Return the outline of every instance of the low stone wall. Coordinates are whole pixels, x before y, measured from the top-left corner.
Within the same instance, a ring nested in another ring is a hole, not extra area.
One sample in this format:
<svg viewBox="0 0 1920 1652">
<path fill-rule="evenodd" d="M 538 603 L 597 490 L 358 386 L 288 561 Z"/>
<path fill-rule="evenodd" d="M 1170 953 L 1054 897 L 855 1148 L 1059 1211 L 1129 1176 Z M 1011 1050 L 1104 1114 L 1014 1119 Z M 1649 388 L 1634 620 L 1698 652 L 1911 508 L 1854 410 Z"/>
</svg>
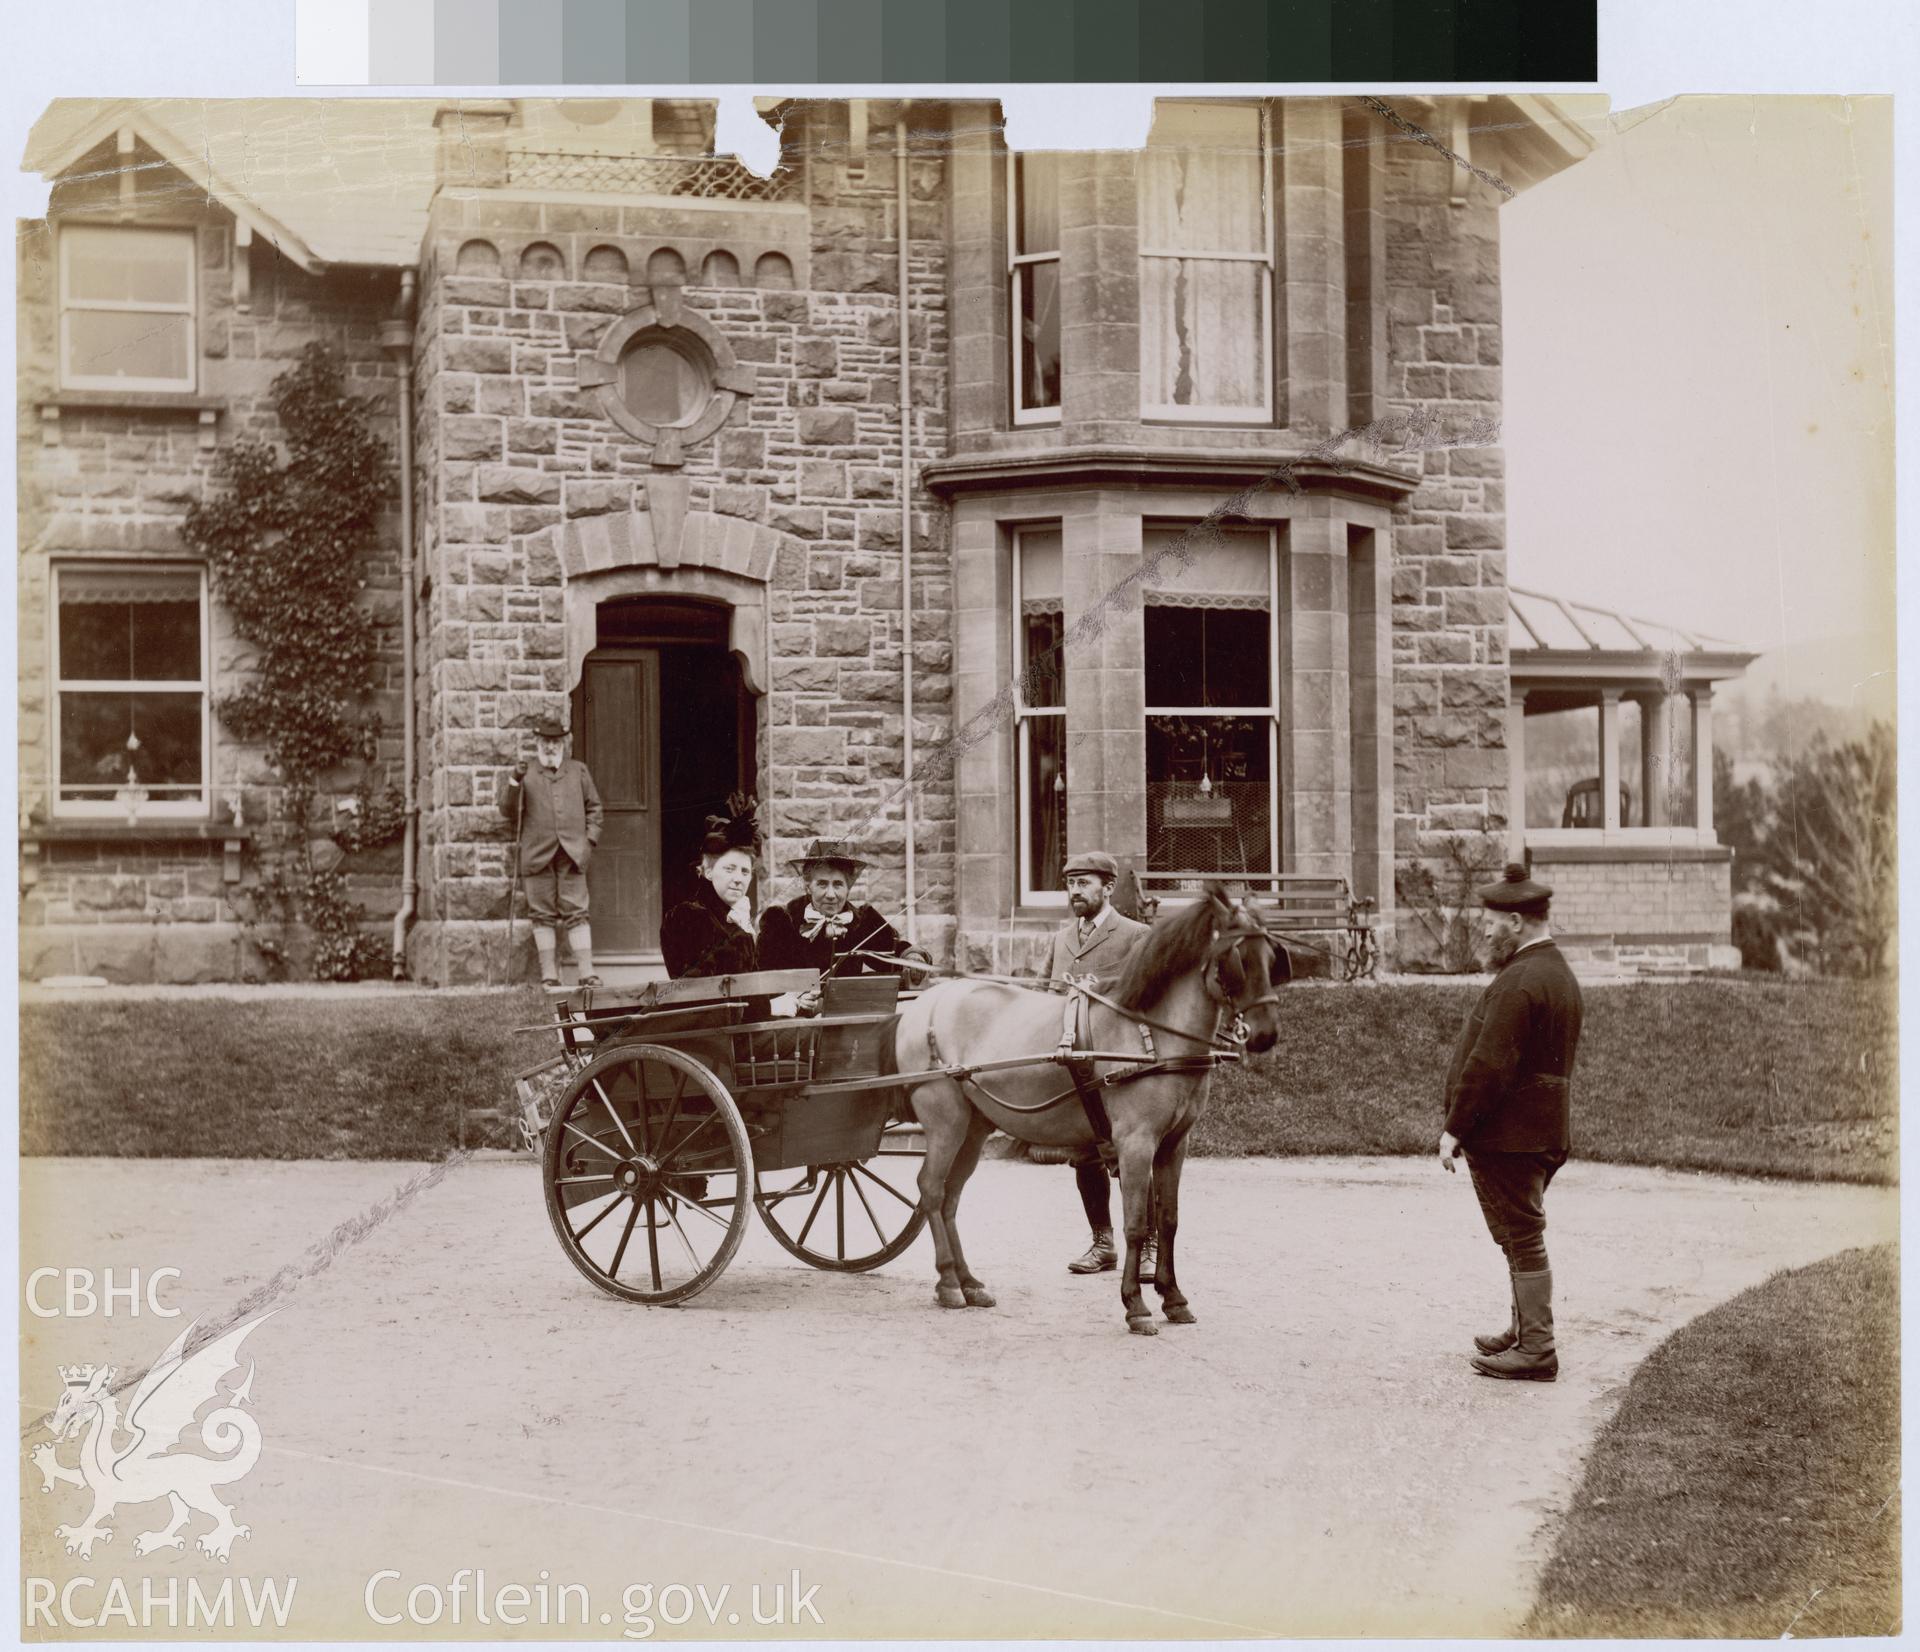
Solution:
<svg viewBox="0 0 1920 1652">
<path fill-rule="evenodd" d="M 1541 845 L 1529 850 L 1535 872 L 1554 889 L 1552 921 L 1557 940 L 1570 957 L 1625 966 L 1682 962 L 1699 967 L 1739 967 L 1739 954 L 1731 935 L 1731 849 L 1720 846 L 1612 846 Z"/>
</svg>

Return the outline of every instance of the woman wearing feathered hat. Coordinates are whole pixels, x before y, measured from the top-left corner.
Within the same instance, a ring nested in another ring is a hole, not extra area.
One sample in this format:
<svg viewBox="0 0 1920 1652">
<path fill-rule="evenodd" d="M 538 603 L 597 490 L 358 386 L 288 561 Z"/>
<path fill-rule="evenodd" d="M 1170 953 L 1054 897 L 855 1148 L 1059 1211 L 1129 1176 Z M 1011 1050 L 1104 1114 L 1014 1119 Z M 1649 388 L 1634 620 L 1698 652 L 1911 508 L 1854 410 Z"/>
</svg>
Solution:
<svg viewBox="0 0 1920 1652">
<path fill-rule="evenodd" d="M 877 953 L 925 961 L 924 955 L 912 950 L 882 914 L 869 904 L 853 902 L 852 889 L 861 871 L 872 865 L 845 843 L 818 838 L 788 867 L 804 879 L 805 891 L 787 902 L 769 907 L 762 916 L 759 940 L 759 962 L 763 969 L 811 969 L 824 976 L 899 972 L 897 968 L 858 953 Z"/>
<path fill-rule="evenodd" d="M 748 895 L 760 842 L 755 800 L 737 793 L 728 798 L 727 813 L 708 817 L 700 864 L 701 878 L 694 897 L 668 912 L 661 926 L 661 951 L 671 978 L 749 973 L 761 967 Z"/>
</svg>

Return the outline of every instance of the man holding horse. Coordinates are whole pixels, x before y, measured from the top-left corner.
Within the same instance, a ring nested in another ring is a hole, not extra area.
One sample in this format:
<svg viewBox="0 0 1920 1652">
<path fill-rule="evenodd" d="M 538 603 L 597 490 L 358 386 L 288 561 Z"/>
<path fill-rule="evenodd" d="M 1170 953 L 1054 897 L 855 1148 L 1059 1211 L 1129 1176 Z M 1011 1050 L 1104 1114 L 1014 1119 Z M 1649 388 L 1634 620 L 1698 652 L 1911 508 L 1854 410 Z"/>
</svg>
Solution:
<svg viewBox="0 0 1920 1652">
<path fill-rule="evenodd" d="M 1214 1065 L 1267 1051 L 1277 1042 L 1279 986 L 1288 977 L 1285 961 L 1250 902 L 1211 883 L 1202 895 L 1161 917 L 1135 946 L 1114 989 L 1085 1004 L 1088 1061 L 1118 1161 L 1128 1244 L 1118 1277 L 1129 1333 L 1152 1336 L 1158 1330 L 1141 1294 L 1140 1262 L 1150 1230 L 1160 1235 L 1154 1285 L 1168 1322 L 1191 1325 L 1196 1317 L 1177 1279 L 1179 1187 L 1189 1134 L 1205 1108 Z M 1031 1145 L 1079 1149 L 1100 1132 L 1074 1086 L 1061 1090 L 1058 1066 L 1041 1054 L 1061 1033 L 1060 998 L 994 978 L 962 978 L 943 982 L 914 999 L 893 1022 L 891 1072 L 902 1075 L 927 1142 L 917 1185 L 935 1248 L 936 1299 L 944 1308 L 993 1307 L 994 1295 L 968 1267 L 956 1222 L 961 1193 L 995 1128 Z"/>
<path fill-rule="evenodd" d="M 1569 1082 L 1582 1023 L 1583 1005 L 1579 986 L 1546 926 L 1551 889 L 1530 879 L 1524 866 L 1509 864 L 1501 881 L 1481 888 L 1479 896 L 1488 913 L 1492 956 L 1498 972 L 1477 1003 L 1456 1046 L 1446 1083 L 1447 1118 L 1439 1143 L 1440 1164 L 1451 1174 L 1463 1153 L 1488 1229 L 1508 1261 L 1512 1310 L 1507 1330 L 1474 1338 L 1479 1352 L 1471 1362 L 1482 1375 L 1509 1380 L 1553 1381 L 1559 1372 L 1552 1319 L 1552 1281 L 1544 1239 L 1544 1193 L 1567 1156 L 1570 1143 Z"/>
<path fill-rule="evenodd" d="M 1124 915 L 1112 905 L 1111 895 L 1120 870 L 1114 857 L 1096 849 L 1070 857 L 1063 870 L 1072 916 L 1053 937 L 1046 982 L 1055 991 L 1066 992 L 1070 982 L 1080 982 L 1110 995 L 1138 945 L 1148 935 L 1148 926 Z M 1109 1175 L 1096 1141 L 1071 1161 L 1092 1237 L 1088 1251 L 1068 1264 L 1071 1273 L 1083 1275 L 1112 1271 L 1119 1264 L 1112 1226 Z M 1072 1044 L 1076 1026 L 1087 1000 L 1074 997 L 1062 1030 L 1062 1048 Z M 1151 1239 L 1142 1261 L 1142 1277 L 1150 1282 L 1155 1264 Z"/>
</svg>

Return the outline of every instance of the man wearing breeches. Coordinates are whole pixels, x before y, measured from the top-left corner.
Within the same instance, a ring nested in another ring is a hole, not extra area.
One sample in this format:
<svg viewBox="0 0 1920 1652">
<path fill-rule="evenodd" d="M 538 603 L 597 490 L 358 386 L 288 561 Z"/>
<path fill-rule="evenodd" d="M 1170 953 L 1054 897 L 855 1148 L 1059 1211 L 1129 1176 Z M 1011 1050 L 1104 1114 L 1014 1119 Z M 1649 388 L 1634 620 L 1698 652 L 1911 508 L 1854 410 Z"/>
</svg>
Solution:
<svg viewBox="0 0 1920 1652">
<path fill-rule="evenodd" d="M 1488 1229 L 1508 1260 L 1512 1305 L 1511 1322 L 1504 1332 L 1475 1337 L 1474 1368 L 1488 1377 L 1552 1382 L 1559 1372 L 1552 1317 L 1552 1280 L 1544 1239 L 1546 1189 L 1569 1153 L 1569 1085 L 1584 1011 L 1579 986 L 1546 927 L 1551 890 L 1529 878 L 1524 867 L 1509 864 L 1502 881 L 1481 888 L 1497 975 L 1484 991 L 1461 1033 L 1446 1080 L 1447 1119 L 1439 1143 L 1440 1164 L 1450 1173 L 1463 1153 Z"/>
<path fill-rule="evenodd" d="M 1068 981 L 1083 981 L 1111 995 L 1136 947 L 1148 933 L 1148 927 L 1115 910 L 1110 899 L 1119 864 L 1105 852 L 1089 851 L 1070 857 L 1063 871 L 1073 916 L 1054 936 L 1046 979 L 1055 990 L 1065 991 Z M 1109 1174 L 1094 1143 L 1073 1160 L 1078 1188 L 1093 1238 L 1089 1250 L 1068 1265 L 1072 1273 L 1089 1274 L 1113 1270 L 1119 1264 L 1112 1226 Z M 1142 1258 L 1142 1280 L 1152 1280 L 1155 1241 L 1150 1233 Z"/>
<path fill-rule="evenodd" d="M 547 717 L 535 728 L 537 763 L 519 762 L 499 794 L 502 813 L 517 829 L 520 874 L 524 881 L 543 985 L 558 988 L 557 930 L 566 929 L 581 986 L 600 986 L 593 962 L 586 872 L 601 833 L 604 811 L 586 765 L 565 755 L 566 728 L 557 717 Z"/>
</svg>

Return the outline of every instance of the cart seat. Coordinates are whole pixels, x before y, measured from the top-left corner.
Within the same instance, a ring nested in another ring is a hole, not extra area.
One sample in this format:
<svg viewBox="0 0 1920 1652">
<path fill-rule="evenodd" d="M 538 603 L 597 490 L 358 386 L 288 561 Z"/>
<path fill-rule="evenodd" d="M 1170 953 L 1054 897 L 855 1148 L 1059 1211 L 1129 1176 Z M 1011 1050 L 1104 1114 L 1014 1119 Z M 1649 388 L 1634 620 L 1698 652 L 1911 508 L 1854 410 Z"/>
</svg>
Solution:
<svg viewBox="0 0 1920 1652">
<path fill-rule="evenodd" d="M 877 1076 L 881 1071 L 881 1045 L 897 1009 L 901 977 L 892 973 L 863 976 L 829 977 L 822 984 L 820 1010 L 824 1016 L 862 1015 L 871 1018 L 867 1025 L 832 1026 L 819 1029 L 814 1073 L 821 1080 Z"/>
</svg>

